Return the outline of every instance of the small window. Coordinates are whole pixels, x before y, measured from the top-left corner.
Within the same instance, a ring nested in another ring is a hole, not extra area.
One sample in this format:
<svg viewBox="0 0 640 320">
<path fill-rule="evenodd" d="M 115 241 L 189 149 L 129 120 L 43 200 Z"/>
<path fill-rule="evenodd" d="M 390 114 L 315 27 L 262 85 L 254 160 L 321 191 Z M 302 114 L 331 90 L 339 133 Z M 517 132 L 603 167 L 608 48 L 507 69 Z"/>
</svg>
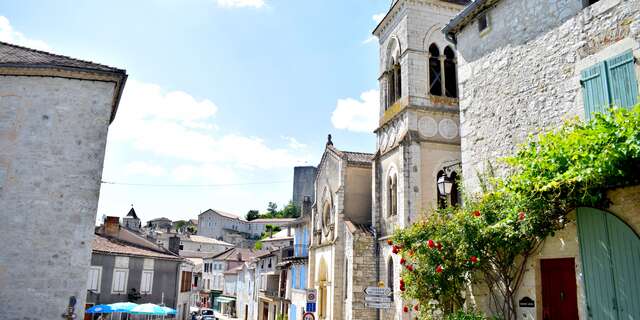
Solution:
<svg viewBox="0 0 640 320">
<path fill-rule="evenodd" d="M 488 29 L 489 25 L 488 17 L 486 13 L 483 13 L 478 16 L 478 29 L 480 33 L 484 32 Z"/>
<path fill-rule="evenodd" d="M 126 292 L 127 283 L 128 277 L 128 269 L 114 269 L 113 275 L 112 290 L 112 294 L 125 294 Z"/>
<path fill-rule="evenodd" d="M 142 273 L 140 291 L 141 294 L 151 294 L 152 292 L 153 276 L 153 271 L 151 270 L 143 270 Z"/>
</svg>

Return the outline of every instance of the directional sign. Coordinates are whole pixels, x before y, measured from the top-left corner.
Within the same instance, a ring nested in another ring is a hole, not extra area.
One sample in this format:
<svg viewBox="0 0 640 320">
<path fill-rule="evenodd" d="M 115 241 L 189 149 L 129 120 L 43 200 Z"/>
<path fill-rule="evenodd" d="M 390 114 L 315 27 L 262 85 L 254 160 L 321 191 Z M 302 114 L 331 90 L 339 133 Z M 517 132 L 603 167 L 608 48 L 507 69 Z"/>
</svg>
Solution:
<svg viewBox="0 0 640 320">
<path fill-rule="evenodd" d="M 303 319 L 304 320 L 315 320 L 315 315 L 314 317 L 313 313 L 308 312 L 304 314 Z"/>
<path fill-rule="evenodd" d="M 364 292 L 368 295 L 375 296 L 389 296 L 391 295 L 391 291 L 390 288 L 371 287 L 367 287 Z"/>
<path fill-rule="evenodd" d="M 304 309 L 308 312 L 316 312 L 316 303 L 307 303 L 306 305 L 306 309 Z"/>
<path fill-rule="evenodd" d="M 383 309 L 387 309 L 391 308 L 391 303 L 381 302 L 367 302 L 366 301 L 365 306 L 369 308 Z"/>
<path fill-rule="evenodd" d="M 370 296 L 366 295 L 365 297 L 365 301 L 368 302 L 387 302 L 391 303 L 392 301 L 391 297 L 383 296 Z"/>
<path fill-rule="evenodd" d="M 314 303 L 316 302 L 317 294 L 317 290 L 315 289 L 307 289 L 306 291 L 306 295 L 307 303 Z"/>
</svg>

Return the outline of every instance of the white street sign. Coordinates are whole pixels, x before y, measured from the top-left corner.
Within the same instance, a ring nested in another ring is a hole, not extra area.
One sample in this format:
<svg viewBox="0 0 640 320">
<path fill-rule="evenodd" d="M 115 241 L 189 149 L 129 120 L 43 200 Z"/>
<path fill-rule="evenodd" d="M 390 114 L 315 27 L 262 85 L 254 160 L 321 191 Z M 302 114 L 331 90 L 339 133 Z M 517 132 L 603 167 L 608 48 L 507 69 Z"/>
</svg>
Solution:
<svg viewBox="0 0 640 320">
<path fill-rule="evenodd" d="M 317 290 L 315 289 L 307 289 L 306 294 L 307 299 L 307 303 L 315 303 L 316 301 L 317 294 Z"/>
<path fill-rule="evenodd" d="M 391 297 L 383 296 L 372 296 L 366 295 L 365 297 L 365 301 L 370 302 L 386 302 L 390 303 L 392 302 Z"/>
<path fill-rule="evenodd" d="M 383 309 L 387 309 L 391 308 L 391 303 L 387 303 L 381 302 L 382 303 L 371 302 L 367 302 L 366 301 L 365 306 L 371 308 Z"/>
<path fill-rule="evenodd" d="M 364 292 L 368 295 L 377 296 L 389 296 L 391 295 L 391 291 L 390 288 L 371 287 L 367 287 Z"/>
</svg>

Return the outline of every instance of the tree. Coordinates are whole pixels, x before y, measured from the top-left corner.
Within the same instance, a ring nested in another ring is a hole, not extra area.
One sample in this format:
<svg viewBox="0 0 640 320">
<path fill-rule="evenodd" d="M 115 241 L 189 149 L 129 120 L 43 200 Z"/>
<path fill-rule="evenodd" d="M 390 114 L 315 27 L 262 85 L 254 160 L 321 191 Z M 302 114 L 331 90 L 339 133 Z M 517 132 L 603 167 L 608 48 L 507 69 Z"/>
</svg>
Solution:
<svg viewBox="0 0 640 320">
<path fill-rule="evenodd" d="M 299 217 L 299 210 L 297 206 L 292 202 L 294 201 L 289 201 L 289 203 L 279 212 L 279 216 L 283 218 L 295 218 Z"/>
<path fill-rule="evenodd" d="M 263 243 L 261 241 L 257 241 L 254 246 L 256 250 L 261 250 L 263 247 Z"/>
<path fill-rule="evenodd" d="M 182 232 L 184 228 L 187 224 L 188 223 L 184 220 L 179 220 L 175 222 L 175 228 L 176 232 Z"/>
<path fill-rule="evenodd" d="M 272 217 L 275 217 L 277 213 L 277 204 L 273 202 L 269 202 L 267 208 L 267 214 Z"/>
<path fill-rule="evenodd" d="M 258 210 L 249 210 L 245 216 L 247 221 L 251 221 L 259 218 L 260 216 Z"/>
</svg>

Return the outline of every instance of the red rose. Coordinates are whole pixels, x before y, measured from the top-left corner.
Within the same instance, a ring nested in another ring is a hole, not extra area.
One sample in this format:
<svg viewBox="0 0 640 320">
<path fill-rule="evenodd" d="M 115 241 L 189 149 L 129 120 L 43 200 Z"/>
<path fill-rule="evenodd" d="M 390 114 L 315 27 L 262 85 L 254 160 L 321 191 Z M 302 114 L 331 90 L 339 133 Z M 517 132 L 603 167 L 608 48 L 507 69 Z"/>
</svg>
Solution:
<svg viewBox="0 0 640 320">
<path fill-rule="evenodd" d="M 414 269 L 413 265 L 407 265 L 406 267 L 409 271 L 413 271 Z"/>
<path fill-rule="evenodd" d="M 405 291 L 405 287 L 406 286 L 402 285 L 400 286 L 400 290 L 404 292 Z"/>
<path fill-rule="evenodd" d="M 443 267 L 442 269 L 441 265 L 439 265 L 435 268 L 437 269 L 435 270 L 437 273 L 441 273 L 443 271 Z"/>
<path fill-rule="evenodd" d="M 404 265 L 406 263 L 406 259 L 405 258 L 401 258 L 400 260 L 400 264 Z"/>
<path fill-rule="evenodd" d="M 405 284 L 404 280 L 401 278 L 400 277 L 399 282 L 400 286 L 404 286 Z"/>
<path fill-rule="evenodd" d="M 476 217 L 480 217 L 481 214 L 480 211 L 477 210 L 473 212 L 473 215 Z"/>
<path fill-rule="evenodd" d="M 389 245 L 393 245 L 393 243 L 392 239 L 387 239 L 387 244 Z"/>
<path fill-rule="evenodd" d="M 478 258 L 476 256 L 472 256 L 471 255 L 470 260 L 472 263 L 476 263 L 478 262 Z"/>
<path fill-rule="evenodd" d="M 435 246 L 435 244 L 433 240 L 429 239 L 427 243 L 429 248 L 434 248 Z"/>
<path fill-rule="evenodd" d="M 414 309 L 415 311 L 419 311 L 419 305 L 415 304 L 417 305 L 414 305 Z"/>
<path fill-rule="evenodd" d="M 437 244 L 437 248 L 440 252 L 442 249 L 442 244 L 438 242 Z"/>
<path fill-rule="evenodd" d="M 408 306 L 404 306 L 403 309 L 403 310 L 405 313 L 409 312 L 409 307 Z"/>
<path fill-rule="evenodd" d="M 395 253 L 393 254 L 398 254 L 399 251 L 400 253 L 400 248 L 397 247 L 399 246 L 393 246 L 393 249 L 391 249 L 391 252 Z"/>
<path fill-rule="evenodd" d="M 524 220 L 526 216 L 527 215 L 523 212 L 519 212 L 518 216 L 519 220 Z"/>
</svg>

